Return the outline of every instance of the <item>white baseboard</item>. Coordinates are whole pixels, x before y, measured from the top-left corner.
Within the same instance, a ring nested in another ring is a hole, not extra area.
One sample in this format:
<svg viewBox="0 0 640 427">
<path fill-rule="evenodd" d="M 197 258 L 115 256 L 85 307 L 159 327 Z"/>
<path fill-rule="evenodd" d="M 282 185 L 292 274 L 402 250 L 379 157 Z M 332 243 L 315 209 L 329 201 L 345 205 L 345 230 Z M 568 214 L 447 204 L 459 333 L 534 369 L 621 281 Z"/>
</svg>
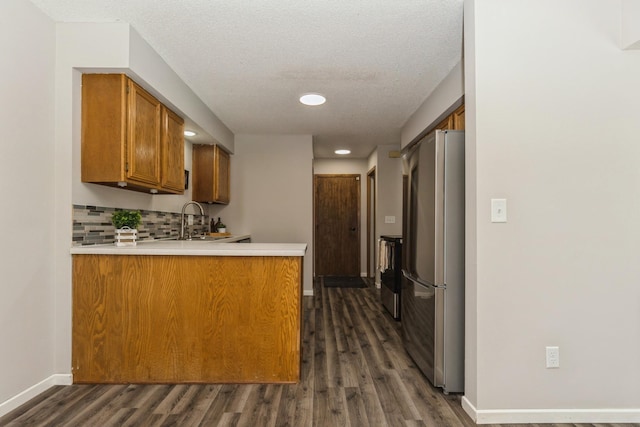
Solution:
<svg viewBox="0 0 640 427">
<path fill-rule="evenodd" d="M 5 401 L 0 403 L 0 417 L 8 413 L 50 388 L 57 385 L 71 385 L 73 381 L 71 374 L 55 374 L 30 387 L 11 398 Z"/>
<path fill-rule="evenodd" d="M 313 289 L 304 289 L 303 292 L 303 296 L 314 296 L 314 292 Z"/>
<path fill-rule="evenodd" d="M 516 424 L 525 423 L 529 424 L 548 423 L 640 423 L 640 408 L 626 409 L 527 409 L 477 410 L 463 395 L 462 400 L 462 406 L 466 413 L 478 424 Z"/>
</svg>

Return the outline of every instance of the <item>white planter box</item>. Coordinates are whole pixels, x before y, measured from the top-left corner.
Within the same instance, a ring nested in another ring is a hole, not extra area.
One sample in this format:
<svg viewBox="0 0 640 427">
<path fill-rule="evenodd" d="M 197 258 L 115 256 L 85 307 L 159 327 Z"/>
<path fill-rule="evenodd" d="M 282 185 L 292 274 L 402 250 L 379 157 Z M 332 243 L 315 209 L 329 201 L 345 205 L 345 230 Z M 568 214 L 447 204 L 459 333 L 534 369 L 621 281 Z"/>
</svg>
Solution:
<svg viewBox="0 0 640 427">
<path fill-rule="evenodd" d="M 119 247 L 128 246 L 136 246 L 137 234 L 137 229 L 131 229 L 126 227 L 124 228 L 115 230 L 115 245 Z"/>
</svg>

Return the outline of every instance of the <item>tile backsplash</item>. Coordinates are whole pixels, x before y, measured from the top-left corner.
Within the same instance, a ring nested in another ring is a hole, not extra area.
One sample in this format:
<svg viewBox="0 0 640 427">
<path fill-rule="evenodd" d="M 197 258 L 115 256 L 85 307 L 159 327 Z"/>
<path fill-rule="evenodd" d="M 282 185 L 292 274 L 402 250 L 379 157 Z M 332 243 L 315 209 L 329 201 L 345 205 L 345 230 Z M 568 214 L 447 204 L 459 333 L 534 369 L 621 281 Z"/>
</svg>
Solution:
<svg viewBox="0 0 640 427">
<path fill-rule="evenodd" d="M 111 215 L 118 208 L 78 205 L 73 205 L 73 231 L 72 242 L 74 246 L 113 243 L 115 239 L 115 229 L 111 222 Z M 178 238 L 180 231 L 181 213 L 141 210 L 142 222 L 138 230 L 138 240 L 149 240 L 165 238 Z M 194 215 L 194 225 L 189 227 L 189 231 L 197 234 L 209 232 L 209 216 Z"/>
</svg>

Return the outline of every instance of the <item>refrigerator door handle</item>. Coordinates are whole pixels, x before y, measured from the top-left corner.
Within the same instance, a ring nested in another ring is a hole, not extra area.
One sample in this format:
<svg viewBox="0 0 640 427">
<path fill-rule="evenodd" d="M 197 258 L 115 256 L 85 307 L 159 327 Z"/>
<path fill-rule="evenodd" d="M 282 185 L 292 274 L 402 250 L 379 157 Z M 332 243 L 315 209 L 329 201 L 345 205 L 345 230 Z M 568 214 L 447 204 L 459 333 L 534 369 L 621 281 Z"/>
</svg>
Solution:
<svg viewBox="0 0 640 427">
<path fill-rule="evenodd" d="M 444 285 L 435 285 L 419 278 L 414 275 L 403 269 L 402 268 L 402 273 L 405 278 L 411 281 L 419 284 L 426 287 L 435 288 L 441 288 L 443 289 L 447 287 Z"/>
</svg>

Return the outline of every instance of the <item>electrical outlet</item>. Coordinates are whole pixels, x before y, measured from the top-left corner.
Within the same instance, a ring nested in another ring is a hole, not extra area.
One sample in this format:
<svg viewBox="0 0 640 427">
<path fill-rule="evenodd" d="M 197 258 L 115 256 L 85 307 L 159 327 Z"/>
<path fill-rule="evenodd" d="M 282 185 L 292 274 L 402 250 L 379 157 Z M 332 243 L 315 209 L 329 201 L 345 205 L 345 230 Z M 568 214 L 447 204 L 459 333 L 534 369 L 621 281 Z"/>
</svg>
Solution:
<svg viewBox="0 0 640 427">
<path fill-rule="evenodd" d="M 559 356 L 559 347 L 557 346 L 547 346 L 546 349 L 546 368 L 558 368 L 560 367 Z"/>
<path fill-rule="evenodd" d="M 394 224 L 396 220 L 396 217 L 394 216 L 385 216 L 385 223 Z"/>
<path fill-rule="evenodd" d="M 194 215 L 190 214 L 187 217 L 187 224 L 191 226 L 194 224 Z"/>
</svg>

